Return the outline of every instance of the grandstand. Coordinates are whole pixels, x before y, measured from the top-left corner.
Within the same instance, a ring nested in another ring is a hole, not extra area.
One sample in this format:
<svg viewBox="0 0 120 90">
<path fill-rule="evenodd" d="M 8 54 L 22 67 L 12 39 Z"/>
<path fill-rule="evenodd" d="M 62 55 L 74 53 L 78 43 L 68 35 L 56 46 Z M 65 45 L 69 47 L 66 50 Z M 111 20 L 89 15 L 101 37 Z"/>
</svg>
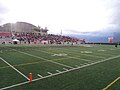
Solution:
<svg viewBox="0 0 120 90">
<path fill-rule="evenodd" d="M 21 35 L 25 35 L 23 36 L 33 33 L 34 34 L 38 36 L 38 35 L 42 36 L 46 36 L 47 34 L 47 32 L 48 30 L 46 26 L 45 29 L 42 28 L 38 26 L 38 27 L 32 24 L 25 22 L 17 22 L 15 23 L 8 23 L 4 24 L 1 26 L 0 27 L 0 44 L 4 43 L 8 44 L 13 42 L 11 41 L 16 38 L 19 39 L 22 37 L 24 37 Z"/>
<path fill-rule="evenodd" d="M 12 34 L 9 32 L 0 32 L 0 44 L 2 44 L 9 43 L 9 45 L 12 41 L 12 36 L 11 38 Z"/>
<path fill-rule="evenodd" d="M 17 39 L 20 41 L 17 43 L 22 44 L 71 44 L 76 43 L 77 45 L 78 41 L 79 41 L 83 42 L 82 41 L 76 38 L 71 37 L 67 36 L 56 35 L 50 34 L 47 33 L 48 30 L 46 26 L 45 29 L 44 29 L 39 26 L 38 27 L 29 23 L 23 22 L 17 22 L 15 23 L 9 23 L 5 24 L 0 27 L 0 31 L 1 35 L 0 33 L 1 38 L 0 41 L 0 45 L 1 43 L 5 43 L 7 44 L 12 43 L 13 39 Z M 10 40 L 6 40 L 6 38 L 8 39 Z"/>
</svg>

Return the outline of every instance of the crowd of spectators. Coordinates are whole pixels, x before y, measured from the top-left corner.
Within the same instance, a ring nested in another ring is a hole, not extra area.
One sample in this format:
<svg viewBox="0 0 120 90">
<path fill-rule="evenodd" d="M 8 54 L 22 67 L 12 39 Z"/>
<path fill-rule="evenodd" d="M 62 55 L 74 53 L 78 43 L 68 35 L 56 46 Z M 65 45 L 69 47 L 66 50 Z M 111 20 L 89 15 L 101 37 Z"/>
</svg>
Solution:
<svg viewBox="0 0 120 90">
<path fill-rule="evenodd" d="M 67 43 L 67 44 L 71 43 L 75 43 L 78 44 L 76 43 L 80 40 L 79 39 L 68 36 L 57 35 L 51 34 L 46 35 L 42 36 L 38 34 L 34 33 L 15 33 L 13 37 L 14 38 L 18 39 L 20 42 L 23 41 L 26 43 L 27 43 L 31 44 L 29 43 L 34 42 L 40 41 L 38 42 L 47 41 L 49 45 L 50 44 L 62 44 Z"/>
</svg>

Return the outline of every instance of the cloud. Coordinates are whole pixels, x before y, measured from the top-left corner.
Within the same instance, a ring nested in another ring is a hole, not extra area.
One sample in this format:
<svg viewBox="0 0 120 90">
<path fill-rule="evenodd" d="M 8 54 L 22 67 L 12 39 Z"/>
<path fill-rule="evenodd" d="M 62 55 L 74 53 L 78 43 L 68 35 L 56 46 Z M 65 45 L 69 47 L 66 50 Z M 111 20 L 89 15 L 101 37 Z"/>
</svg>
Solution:
<svg viewBox="0 0 120 90">
<path fill-rule="evenodd" d="M 0 18 L 0 24 L 2 24 L 4 20 L 4 18 Z"/>
<path fill-rule="evenodd" d="M 4 20 L 5 20 L 4 15 L 9 11 L 7 7 L 5 7 L 0 1 L 0 24 L 2 24 Z"/>
<path fill-rule="evenodd" d="M 106 7 L 107 11 L 109 11 L 111 14 L 108 19 L 110 20 L 110 21 L 109 25 L 105 28 L 104 27 L 103 31 L 116 32 L 120 31 L 120 0 L 104 0 L 104 3 Z"/>
<path fill-rule="evenodd" d="M 120 29 L 120 0 L 62 0 L 58 1 L 54 0 L 35 0 L 37 1 L 33 0 L 0 0 L 0 25 L 5 19 L 7 23 L 8 22 L 21 21 L 26 21 L 36 25 L 38 25 L 38 24 L 43 27 L 46 26 L 49 28 L 50 28 L 51 32 L 55 33 L 61 33 L 57 31 L 63 29 L 63 33 L 75 33 L 82 34 L 80 33 L 84 31 L 84 32 L 100 31 L 110 32 L 113 31 L 119 31 Z M 26 3 L 28 3 L 29 1 L 29 3 L 26 8 Z"/>
<path fill-rule="evenodd" d="M 7 13 L 9 11 L 8 8 L 6 8 L 1 2 L 0 4 L 0 15 L 3 14 Z"/>
<path fill-rule="evenodd" d="M 113 10 L 113 12 L 112 17 L 113 15 L 112 19 L 113 18 L 111 22 L 113 24 L 118 24 L 116 25 L 120 24 L 120 1 L 118 0 L 114 0 L 116 1 L 112 0 L 114 1 L 113 6 L 111 7 Z"/>
</svg>

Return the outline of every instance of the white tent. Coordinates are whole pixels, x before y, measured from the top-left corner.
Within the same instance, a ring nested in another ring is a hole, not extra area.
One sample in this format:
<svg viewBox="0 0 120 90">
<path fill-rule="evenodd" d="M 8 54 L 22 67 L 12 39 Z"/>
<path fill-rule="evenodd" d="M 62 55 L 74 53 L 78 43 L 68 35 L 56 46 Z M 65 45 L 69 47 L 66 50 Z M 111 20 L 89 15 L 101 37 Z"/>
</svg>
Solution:
<svg viewBox="0 0 120 90">
<path fill-rule="evenodd" d="M 19 40 L 15 39 L 13 40 L 13 44 L 18 44 L 19 42 Z"/>
<path fill-rule="evenodd" d="M 20 41 L 16 39 L 12 40 L 15 42 L 19 42 Z"/>
</svg>

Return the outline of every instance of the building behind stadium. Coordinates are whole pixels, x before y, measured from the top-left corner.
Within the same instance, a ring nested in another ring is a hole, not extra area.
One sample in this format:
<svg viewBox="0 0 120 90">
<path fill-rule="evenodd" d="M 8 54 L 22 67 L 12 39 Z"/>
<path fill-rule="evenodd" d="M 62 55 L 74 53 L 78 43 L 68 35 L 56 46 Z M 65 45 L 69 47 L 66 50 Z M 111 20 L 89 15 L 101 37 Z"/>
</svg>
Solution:
<svg viewBox="0 0 120 90">
<path fill-rule="evenodd" d="M 7 23 L 1 26 L 0 27 L 0 44 L 70 44 L 72 45 L 80 43 L 85 43 L 85 39 L 80 39 L 73 37 L 60 35 L 48 34 L 48 30 L 47 27 L 43 28 L 42 29 L 39 25 L 38 27 L 32 24 L 25 22 L 18 22 L 14 23 Z"/>
<path fill-rule="evenodd" d="M 14 35 L 15 36 L 16 35 L 29 34 L 33 33 L 33 34 L 41 36 L 45 36 L 49 33 L 46 32 L 48 31 L 47 27 L 43 28 L 42 29 L 39 25 L 38 27 L 32 24 L 25 22 L 17 22 L 15 23 L 7 23 L 0 26 L 0 43 L 3 43 L 4 41 L 8 42 L 12 42 L 11 41 Z"/>
<path fill-rule="evenodd" d="M 20 33 L 35 33 L 41 35 L 47 35 L 47 32 L 48 30 L 46 26 L 45 29 L 42 28 L 38 26 L 38 27 L 32 24 L 25 22 L 17 22 L 15 23 L 7 23 L 1 26 L 0 27 L 0 32 L 8 32 L 13 33 L 13 34 L 17 32 Z"/>
</svg>

